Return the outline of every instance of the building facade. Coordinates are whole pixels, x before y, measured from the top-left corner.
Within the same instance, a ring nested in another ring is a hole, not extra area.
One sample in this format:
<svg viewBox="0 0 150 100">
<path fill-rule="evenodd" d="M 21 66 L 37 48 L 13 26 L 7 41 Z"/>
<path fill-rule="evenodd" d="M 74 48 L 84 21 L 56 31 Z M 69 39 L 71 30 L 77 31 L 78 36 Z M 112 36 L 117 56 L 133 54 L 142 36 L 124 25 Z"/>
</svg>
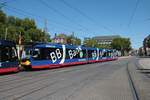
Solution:
<svg viewBox="0 0 150 100">
<path fill-rule="evenodd" d="M 67 42 L 66 35 L 64 34 L 58 34 L 60 35 L 55 35 L 55 36 L 52 40 L 53 43 L 57 43 L 66 44 Z"/>
<path fill-rule="evenodd" d="M 150 41 L 150 35 L 149 35 L 144 39 L 143 43 L 144 55 L 146 56 L 150 56 L 150 49 L 147 44 L 148 42 L 149 39 Z"/>
<path fill-rule="evenodd" d="M 121 37 L 118 35 L 112 35 L 110 36 L 97 36 L 93 37 L 94 41 L 95 39 L 97 43 L 101 45 L 110 45 L 112 43 L 113 39 Z"/>
</svg>

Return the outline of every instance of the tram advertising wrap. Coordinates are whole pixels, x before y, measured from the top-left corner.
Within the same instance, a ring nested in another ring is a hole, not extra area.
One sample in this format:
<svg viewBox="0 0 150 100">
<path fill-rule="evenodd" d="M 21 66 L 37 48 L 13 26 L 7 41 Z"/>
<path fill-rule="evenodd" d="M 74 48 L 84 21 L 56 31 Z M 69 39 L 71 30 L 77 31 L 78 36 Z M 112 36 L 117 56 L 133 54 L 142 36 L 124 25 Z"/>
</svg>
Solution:
<svg viewBox="0 0 150 100">
<path fill-rule="evenodd" d="M 16 46 L 14 42 L 10 41 L 2 40 L 0 40 L 0 75 L 2 73 L 13 72 L 17 72 L 18 71 L 18 67 L 19 63 L 18 62 L 18 58 L 16 50 Z"/>
<path fill-rule="evenodd" d="M 22 65 L 27 69 L 36 69 L 51 68 L 55 68 L 70 65 L 83 64 L 96 62 L 109 61 L 117 59 L 118 58 L 114 56 L 114 50 L 109 49 L 93 48 L 89 48 L 81 46 L 68 45 L 54 44 L 48 43 L 44 43 L 42 44 L 38 44 L 34 46 L 33 45 L 32 52 L 29 58 L 24 58 L 22 61 Z"/>
</svg>

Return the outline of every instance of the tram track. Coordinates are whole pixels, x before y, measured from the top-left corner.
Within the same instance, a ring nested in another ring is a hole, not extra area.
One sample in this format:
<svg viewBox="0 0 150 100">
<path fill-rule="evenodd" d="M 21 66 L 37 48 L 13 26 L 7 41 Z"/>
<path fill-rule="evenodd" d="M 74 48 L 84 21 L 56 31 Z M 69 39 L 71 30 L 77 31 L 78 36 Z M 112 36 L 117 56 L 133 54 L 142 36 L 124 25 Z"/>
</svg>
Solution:
<svg viewBox="0 0 150 100">
<path fill-rule="evenodd" d="M 41 74 L 39 78 L 38 74 L 36 77 L 33 77 L 30 79 L 32 81 L 25 81 L 22 83 L 17 83 L 17 80 L 16 83 L 15 81 L 16 85 L 13 85 L 8 88 L 3 88 L 7 90 L 0 92 L 0 100 L 26 100 L 34 98 L 32 99 L 36 100 L 49 100 L 49 98 L 59 98 L 59 96 L 60 94 L 60 97 L 64 97 L 63 100 L 68 100 L 74 98 L 83 90 L 87 89 L 87 87 L 95 85 L 98 82 L 105 81 L 107 78 L 109 83 L 105 83 L 107 84 L 106 86 L 111 83 L 112 82 L 116 82 L 114 81 L 110 81 L 117 75 L 118 78 L 114 79 L 117 81 L 119 79 L 120 79 L 116 73 L 116 72 L 120 74 L 123 72 L 123 73 L 125 76 L 126 78 L 126 70 L 125 70 L 127 63 L 127 62 L 121 61 L 117 62 L 109 62 L 101 64 L 100 63 L 96 64 L 89 64 L 84 66 L 84 65 L 72 67 L 68 70 L 66 67 L 65 70 L 52 71 L 46 71 L 45 75 Z M 125 87 L 129 88 L 129 90 L 128 90 L 130 93 L 130 89 L 128 84 L 128 80 L 125 78 L 126 82 L 125 85 L 126 83 Z M 37 81 L 31 79 L 34 78 L 33 79 L 35 78 L 36 80 Z M 112 85 L 113 89 L 115 85 Z M 131 97 L 132 99 L 132 94 L 129 98 Z M 111 76 L 112 74 L 113 76 L 113 77 Z M 8 85 L 9 87 L 8 83 L 6 86 Z M 102 83 L 101 86 L 103 86 Z M 107 91 L 107 86 L 106 89 Z"/>
<path fill-rule="evenodd" d="M 17 74 L 15 74 L 19 77 L 14 79 L 13 77 L 9 78 L 12 80 L 6 80 L 8 79 L 4 80 L 4 78 L 2 82 L 0 82 L 0 87 L 1 85 L 2 84 L 9 85 L 4 83 L 9 83 L 17 80 L 23 81 L 24 79 L 28 79 L 30 77 L 37 76 L 37 77 L 42 75 L 46 75 L 44 74 L 48 71 L 51 71 L 51 73 L 60 72 L 74 71 L 79 69 L 78 67 L 77 69 L 78 66 L 74 69 L 67 70 L 63 70 L 63 69 L 67 69 L 67 67 L 65 68 L 52 69 L 40 70 L 38 72 L 36 71 L 24 72 L 26 73 L 21 72 Z M 24 75 L 18 76 L 21 74 L 23 74 L 22 73 L 26 75 L 22 76 Z M 82 66 L 84 67 L 84 65 L 79 65 Z M 68 68 L 69 68 L 69 67 L 68 66 Z M 62 70 L 59 70 L 60 69 Z M 20 80 L 20 79 L 21 79 L 22 80 Z"/>
<path fill-rule="evenodd" d="M 66 68 L 65 67 L 61 68 L 53 69 L 49 69 L 41 70 L 33 71 L 27 72 L 29 71 L 25 72 L 26 71 L 15 74 L 9 75 L 8 77 L 6 76 L 7 77 L 2 77 L 0 80 L 0 85 L 4 83 L 7 83 L 11 81 L 11 82 L 17 80 L 26 78 L 31 77 L 37 75 L 43 75 L 43 72 L 46 72 L 50 70 L 53 72 L 58 71 L 58 69 L 62 69 L 65 68 L 66 70 L 67 66 Z M 13 78 L 13 76 L 16 77 L 18 78 Z M 79 66 L 83 66 L 85 65 L 81 65 Z M 71 70 L 72 70 L 72 69 L 71 68 Z M 74 70 L 74 69 L 73 68 L 73 70 Z M 28 73 L 28 74 L 27 75 L 27 73 Z M 22 75 L 23 74 L 25 75 Z"/>
<path fill-rule="evenodd" d="M 128 67 L 129 67 L 129 63 L 131 62 L 128 62 L 127 65 L 126 69 L 129 83 L 133 97 L 133 100 L 140 100 L 138 94 L 133 80 Z"/>
<path fill-rule="evenodd" d="M 36 84 L 40 84 L 40 83 L 45 81 L 45 82 L 52 79 L 47 78 L 50 76 L 48 74 L 45 78 L 45 75 L 42 79 L 35 81 L 32 82 L 31 80 L 31 83 L 27 82 L 27 84 L 21 84 L 14 87 L 8 88 L 10 89 L 1 90 L 0 92 L 4 92 L 14 90 L 12 89 L 20 88 L 20 89 L 24 87 L 24 86 L 31 85 L 32 83 L 32 85 L 36 83 Z M 84 67 L 84 70 L 81 70 L 80 68 L 79 73 L 82 73 L 87 71 L 89 70 L 85 70 L 90 68 L 87 68 L 85 69 Z M 71 70 L 71 74 L 73 74 L 72 71 L 76 74 L 78 73 L 74 70 Z M 29 92 L 27 94 L 31 91 L 35 90 L 34 91 L 37 89 L 35 88 L 27 91 Z M 5 97 L 5 98 L 13 96 L 14 94 L 10 95 L 9 95 Z M 42 85 L 38 87 L 37 90 L 38 92 L 39 88 L 39 87 L 43 87 L 43 85 Z M 91 67 L 91 68 L 100 67 L 98 66 L 100 65 L 96 66 Z M 22 93 L 25 92 L 24 90 Z M 21 93 L 20 91 L 19 93 Z M 105 64 L 104 63 L 104 65 L 105 65 Z M 68 70 L 68 72 L 69 72 L 69 71 Z M 63 71 L 63 73 L 64 73 L 64 72 Z M 53 74 L 54 74 L 54 73 L 53 72 Z M 60 72 L 60 74 L 61 74 L 61 73 Z M 67 72 L 67 74 L 68 74 L 68 73 Z M 61 80 L 60 79 L 60 81 L 61 81 Z M 57 83 L 57 82 L 56 81 L 56 83 Z"/>
<path fill-rule="evenodd" d="M 56 90 L 49 93 L 43 96 L 36 100 L 40 100 L 47 97 L 52 95 L 56 93 L 65 90 L 63 89 L 67 89 L 70 88 L 75 87 L 75 89 L 68 97 L 69 99 L 70 95 L 71 97 L 73 93 L 78 91 L 78 90 L 82 88 L 91 81 L 91 78 L 96 77 L 99 73 L 101 71 L 98 70 L 94 70 L 97 72 L 93 74 L 94 73 L 90 73 L 87 77 L 87 75 L 79 79 L 81 81 L 76 81 L 78 82 L 74 81 L 69 84 L 71 85 L 64 86 L 56 89 Z M 32 95 L 32 93 L 35 93 L 39 91 L 39 89 L 37 89 L 37 90 L 29 92 L 29 93 L 22 95 L 19 97 L 15 98 L 15 100 L 18 100 L 24 97 L 30 95 L 28 94 Z M 42 88 L 41 86 L 40 90 L 44 90 L 43 89 L 51 87 L 51 85 L 48 85 Z M 57 82 L 56 83 L 56 84 L 60 82 L 59 81 Z M 88 70 L 84 71 L 87 72 L 88 72 Z M 84 72 L 79 72 L 82 73 Z M 63 81 L 65 81 L 64 79 Z"/>
<path fill-rule="evenodd" d="M 11 84 L 19 83 L 19 82 L 31 80 L 33 78 L 37 78 L 43 76 L 43 77 L 48 76 L 52 74 L 59 73 L 57 72 L 61 73 L 70 72 L 74 71 L 81 70 L 81 67 L 86 67 L 86 65 L 81 65 L 77 66 L 74 66 L 70 69 L 66 68 L 62 68 L 49 70 L 50 69 L 46 70 L 45 70 L 40 73 L 34 73 L 34 70 L 29 76 L 27 73 L 29 72 L 26 72 L 26 73 L 27 75 L 14 79 L 7 81 L 0 82 L 0 86 L 5 86 Z M 105 65 L 108 63 L 103 63 L 100 65 Z M 50 74 L 44 74 L 47 73 L 49 71 L 51 71 Z M 99 63 L 95 63 L 96 65 Z"/>
</svg>

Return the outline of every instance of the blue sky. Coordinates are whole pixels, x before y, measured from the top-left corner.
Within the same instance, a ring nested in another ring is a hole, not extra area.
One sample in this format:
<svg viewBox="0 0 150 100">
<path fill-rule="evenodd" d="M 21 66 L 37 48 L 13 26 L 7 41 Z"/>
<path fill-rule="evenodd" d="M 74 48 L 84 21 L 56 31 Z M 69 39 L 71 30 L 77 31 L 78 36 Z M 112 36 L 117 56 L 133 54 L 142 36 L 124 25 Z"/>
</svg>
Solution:
<svg viewBox="0 0 150 100">
<path fill-rule="evenodd" d="M 27 17 L 35 19 L 36 22 L 39 28 L 43 28 L 45 20 L 47 20 L 47 24 L 48 32 L 49 30 L 51 36 L 54 36 L 54 33 L 60 33 L 71 34 L 71 32 L 74 32 L 76 36 L 82 39 L 85 37 L 89 37 L 105 35 L 119 35 L 123 37 L 127 37 L 131 39 L 133 49 L 134 48 L 138 48 L 142 46 L 142 42 L 145 37 L 150 34 L 150 0 L 138 0 L 138 4 L 136 9 L 136 6 L 137 0 L 0 0 L 0 2 L 7 2 L 6 6 L 2 9 L 9 15 L 13 15 L 18 17 L 21 18 Z"/>
</svg>

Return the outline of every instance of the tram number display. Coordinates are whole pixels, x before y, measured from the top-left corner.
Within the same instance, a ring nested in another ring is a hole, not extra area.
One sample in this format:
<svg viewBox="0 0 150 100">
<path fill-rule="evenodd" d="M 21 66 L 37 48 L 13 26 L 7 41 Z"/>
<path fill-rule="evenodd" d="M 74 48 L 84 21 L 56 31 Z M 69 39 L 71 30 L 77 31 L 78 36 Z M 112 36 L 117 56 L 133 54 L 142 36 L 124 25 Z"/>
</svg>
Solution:
<svg viewBox="0 0 150 100">
<path fill-rule="evenodd" d="M 60 49 L 56 49 L 55 51 L 50 53 L 50 56 L 53 63 L 54 63 L 62 57 L 62 53 L 61 53 Z"/>
</svg>

